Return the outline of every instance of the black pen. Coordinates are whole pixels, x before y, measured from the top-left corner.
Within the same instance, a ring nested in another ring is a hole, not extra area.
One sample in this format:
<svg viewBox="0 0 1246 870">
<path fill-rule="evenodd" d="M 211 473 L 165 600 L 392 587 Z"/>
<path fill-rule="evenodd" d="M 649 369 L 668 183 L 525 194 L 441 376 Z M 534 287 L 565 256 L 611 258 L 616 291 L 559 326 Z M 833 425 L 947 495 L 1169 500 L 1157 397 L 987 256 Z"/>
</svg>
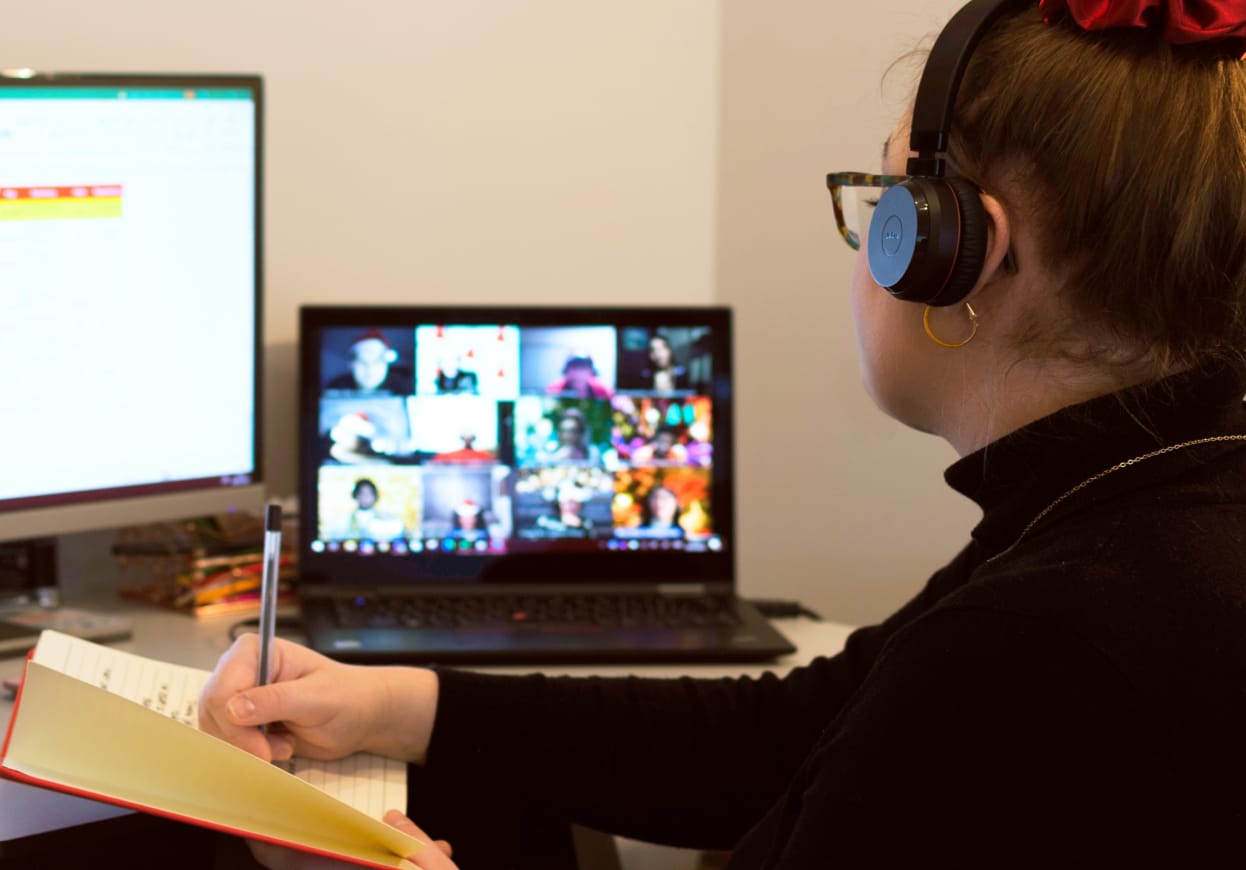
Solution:
<svg viewBox="0 0 1246 870">
<path fill-rule="evenodd" d="M 281 549 L 281 507 L 270 503 L 266 508 L 259 626 L 260 644 L 257 686 L 265 686 L 272 678 L 272 657 L 275 638 L 279 564 Z"/>
</svg>

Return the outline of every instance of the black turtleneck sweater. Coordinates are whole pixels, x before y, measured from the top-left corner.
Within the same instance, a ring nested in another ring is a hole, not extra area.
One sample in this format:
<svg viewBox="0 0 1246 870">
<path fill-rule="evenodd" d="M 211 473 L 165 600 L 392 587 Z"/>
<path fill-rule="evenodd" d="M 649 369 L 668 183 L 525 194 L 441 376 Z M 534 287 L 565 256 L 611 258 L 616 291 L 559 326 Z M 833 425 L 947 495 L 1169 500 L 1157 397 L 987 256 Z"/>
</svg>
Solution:
<svg viewBox="0 0 1246 870">
<path fill-rule="evenodd" d="M 1022 536 L 1028 524 L 1063 494 L 1115 464 L 1193 439 L 1246 434 L 1246 371 L 1215 367 L 1061 410 L 955 463 L 945 474 L 949 485 L 979 503 L 984 515 L 969 544 L 906 605 L 880 625 L 855 631 L 841 653 L 778 678 L 726 680 L 557 679 L 442 672 L 440 701 L 427 766 L 412 777 L 412 811 L 445 818 L 463 866 L 502 866 L 497 849 L 511 811 L 537 812 L 632 837 L 677 845 L 731 850 L 730 868 L 949 866 L 1246 866 L 1246 442 L 1212 442 L 1168 452 L 1113 471 L 1060 501 Z"/>
</svg>

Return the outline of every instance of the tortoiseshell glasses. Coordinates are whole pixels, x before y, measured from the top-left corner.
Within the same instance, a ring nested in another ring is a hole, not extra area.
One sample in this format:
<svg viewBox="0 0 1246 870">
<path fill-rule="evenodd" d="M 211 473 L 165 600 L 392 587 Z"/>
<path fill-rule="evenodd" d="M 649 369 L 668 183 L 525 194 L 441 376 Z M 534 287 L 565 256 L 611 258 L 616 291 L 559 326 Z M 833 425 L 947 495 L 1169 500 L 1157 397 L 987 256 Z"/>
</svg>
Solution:
<svg viewBox="0 0 1246 870">
<path fill-rule="evenodd" d="M 887 188 L 904 180 L 906 176 L 880 175 L 856 172 L 840 172 L 827 174 L 827 187 L 831 194 L 838 228 L 845 241 L 852 249 L 857 250 L 861 247 L 862 239 L 867 233 L 873 210 L 882 194 Z"/>
</svg>

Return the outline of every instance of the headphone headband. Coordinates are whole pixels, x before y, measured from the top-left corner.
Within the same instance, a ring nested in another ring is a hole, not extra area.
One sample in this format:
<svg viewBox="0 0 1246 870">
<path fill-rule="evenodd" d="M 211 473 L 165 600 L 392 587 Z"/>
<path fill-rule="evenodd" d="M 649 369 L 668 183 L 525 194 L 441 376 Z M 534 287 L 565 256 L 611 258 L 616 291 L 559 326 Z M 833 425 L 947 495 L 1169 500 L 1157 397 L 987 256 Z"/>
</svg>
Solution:
<svg viewBox="0 0 1246 870">
<path fill-rule="evenodd" d="M 953 110 L 960 83 L 971 56 L 982 37 L 995 20 L 1011 8 L 1020 8 L 1022 0 L 972 0 L 955 14 L 938 36 L 927 60 L 917 92 L 911 127 L 910 149 L 919 155 L 909 159 L 906 173 L 913 176 L 940 177 L 944 175 L 944 160 L 936 155 L 946 152 L 949 139 Z"/>
</svg>

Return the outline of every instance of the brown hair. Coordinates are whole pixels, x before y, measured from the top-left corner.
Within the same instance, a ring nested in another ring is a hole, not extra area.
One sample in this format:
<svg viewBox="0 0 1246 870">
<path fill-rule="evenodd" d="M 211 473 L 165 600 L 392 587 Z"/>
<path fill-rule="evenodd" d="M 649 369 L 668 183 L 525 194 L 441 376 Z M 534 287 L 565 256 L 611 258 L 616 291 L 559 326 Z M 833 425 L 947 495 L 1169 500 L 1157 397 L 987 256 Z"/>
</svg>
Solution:
<svg viewBox="0 0 1246 870">
<path fill-rule="evenodd" d="M 1246 64 L 1215 46 L 1168 46 L 1153 32 L 1134 29 L 1087 34 L 1068 22 L 1046 25 L 1033 7 L 1004 21 L 984 37 L 967 69 L 959 93 L 949 159 L 952 171 L 999 195 L 1008 208 L 1032 214 L 1045 260 L 1068 270 L 1064 296 L 1076 320 L 1109 330 L 1146 354 L 1163 372 L 1213 359 L 1242 359 L 1246 342 Z M 1024 166 L 1028 184 L 1009 198 L 1008 166 Z"/>
</svg>

